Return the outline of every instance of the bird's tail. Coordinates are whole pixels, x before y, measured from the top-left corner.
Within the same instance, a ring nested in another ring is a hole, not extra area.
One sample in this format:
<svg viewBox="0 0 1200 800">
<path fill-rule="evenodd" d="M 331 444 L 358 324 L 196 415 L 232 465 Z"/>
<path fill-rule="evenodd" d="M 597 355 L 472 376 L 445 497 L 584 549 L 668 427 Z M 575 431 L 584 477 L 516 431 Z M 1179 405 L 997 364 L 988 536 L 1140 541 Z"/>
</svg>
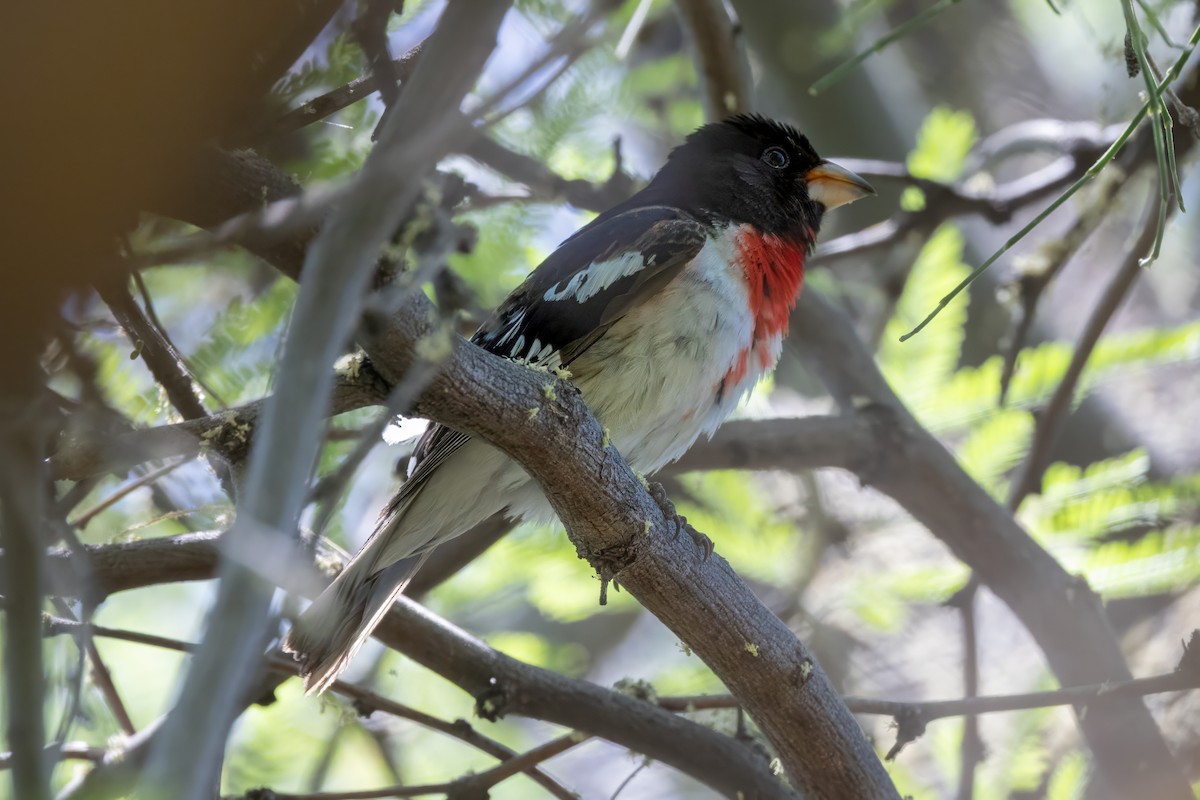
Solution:
<svg viewBox="0 0 1200 800">
<path fill-rule="evenodd" d="M 352 561 L 295 621 L 283 644 L 283 650 L 293 655 L 299 663 L 306 694 L 322 693 L 334 682 L 407 585 L 413 574 L 425 559 L 423 555 L 401 560 L 379 571 L 373 571 L 371 560 L 361 556 Z"/>
</svg>

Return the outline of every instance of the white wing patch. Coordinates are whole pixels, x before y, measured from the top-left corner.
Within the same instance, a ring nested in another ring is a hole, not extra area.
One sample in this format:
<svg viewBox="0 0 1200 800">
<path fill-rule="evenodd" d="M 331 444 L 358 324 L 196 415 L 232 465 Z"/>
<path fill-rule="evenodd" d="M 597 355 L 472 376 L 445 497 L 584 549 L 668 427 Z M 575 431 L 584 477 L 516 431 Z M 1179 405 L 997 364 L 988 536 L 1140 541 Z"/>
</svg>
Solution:
<svg viewBox="0 0 1200 800">
<path fill-rule="evenodd" d="M 557 301 L 567 299 L 584 302 L 609 287 L 618 280 L 638 272 L 644 267 L 643 255 L 639 252 L 633 251 L 607 261 L 594 263 L 576 273 L 564 284 L 560 283 L 550 287 L 543 296 L 544 301 Z"/>
</svg>

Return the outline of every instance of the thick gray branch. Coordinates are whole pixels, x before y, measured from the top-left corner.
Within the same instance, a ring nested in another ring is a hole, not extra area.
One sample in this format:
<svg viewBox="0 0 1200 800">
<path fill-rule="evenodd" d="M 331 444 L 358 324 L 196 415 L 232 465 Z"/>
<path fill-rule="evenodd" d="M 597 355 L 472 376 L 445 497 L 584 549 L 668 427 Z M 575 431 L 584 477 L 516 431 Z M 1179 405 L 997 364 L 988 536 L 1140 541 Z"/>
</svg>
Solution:
<svg viewBox="0 0 1200 800">
<path fill-rule="evenodd" d="M 813 797 L 894 797 L 895 790 L 860 729 L 805 646 L 754 595 L 719 556 L 704 562 L 688 537 L 677 537 L 661 510 L 607 441 L 603 431 L 568 384 L 558 384 L 555 400 L 547 399 L 546 385 L 557 383 L 552 375 L 515 365 L 461 341 L 443 371 L 423 394 L 416 411 L 435 420 L 489 440 L 517 459 L 543 488 L 579 552 L 603 575 L 617 575 L 621 584 L 699 655 L 746 707 L 776 747 L 794 784 Z M 409 367 L 415 343 L 432 334 L 424 296 L 418 296 L 362 344 L 379 371 L 394 380 Z"/>
</svg>

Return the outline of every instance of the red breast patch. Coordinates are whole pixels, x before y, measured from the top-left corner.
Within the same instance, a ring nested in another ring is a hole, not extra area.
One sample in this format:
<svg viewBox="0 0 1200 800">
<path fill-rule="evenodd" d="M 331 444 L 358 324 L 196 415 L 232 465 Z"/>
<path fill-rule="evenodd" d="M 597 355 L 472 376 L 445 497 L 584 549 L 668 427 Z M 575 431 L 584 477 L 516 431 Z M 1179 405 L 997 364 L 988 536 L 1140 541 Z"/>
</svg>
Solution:
<svg viewBox="0 0 1200 800">
<path fill-rule="evenodd" d="M 748 228 L 739 233 L 736 244 L 747 284 L 749 304 L 755 322 L 754 343 L 787 333 L 789 316 L 797 300 L 803 278 L 805 250 L 801 245 L 789 239 L 770 234 L 760 234 Z"/>
<path fill-rule="evenodd" d="M 736 240 L 737 251 L 747 285 L 749 307 L 754 320 L 754 329 L 751 345 L 741 352 L 721 383 L 721 387 L 737 385 L 747 374 L 751 354 L 756 357 L 758 369 L 764 372 L 772 366 L 773 355 L 769 343 L 774 337 L 786 335 L 790 313 L 796 302 L 801 287 L 806 248 L 788 239 L 769 234 L 764 235 L 747 228 L 740 232 Z"/>
</svg>

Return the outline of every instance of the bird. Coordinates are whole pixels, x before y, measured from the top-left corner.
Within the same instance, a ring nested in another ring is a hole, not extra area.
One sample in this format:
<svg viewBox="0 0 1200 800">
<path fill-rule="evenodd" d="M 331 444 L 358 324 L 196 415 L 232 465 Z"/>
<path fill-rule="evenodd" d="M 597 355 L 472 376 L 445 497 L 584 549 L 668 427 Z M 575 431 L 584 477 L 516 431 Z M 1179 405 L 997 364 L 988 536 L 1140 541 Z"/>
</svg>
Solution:
<svg viewBox="0 0 1200 800">
<path fill-rule="evenodd" d="M 806 257 L 811 253 L 825 212 L 876 192 L 862 177 L 819 156 L 807 138 L 792 126 L 760 115 L 742 114 L 699 127 L 668 155 L 665 163 L 644 188 L 595 218 L 559 245 L 499 306 L 470 340 L 495 355 L 567 375 L 631 469 L 648 475 L 681 456 L 702 435 L 711 435 L 776 363 L 803 280 Z M 396 599 L 428 552 L 501 510 L 516 518 L 549 521 L 555 514 L 540 489 L 516 462 L 486 442 L 434 423 L 417 442 L 406 479 L 382 512 L 373 534 L 329 586 L 294 622 L 282 647 L 298 661 L 307 694 L 322 692 L 332 684 Z"/>
</svg>

